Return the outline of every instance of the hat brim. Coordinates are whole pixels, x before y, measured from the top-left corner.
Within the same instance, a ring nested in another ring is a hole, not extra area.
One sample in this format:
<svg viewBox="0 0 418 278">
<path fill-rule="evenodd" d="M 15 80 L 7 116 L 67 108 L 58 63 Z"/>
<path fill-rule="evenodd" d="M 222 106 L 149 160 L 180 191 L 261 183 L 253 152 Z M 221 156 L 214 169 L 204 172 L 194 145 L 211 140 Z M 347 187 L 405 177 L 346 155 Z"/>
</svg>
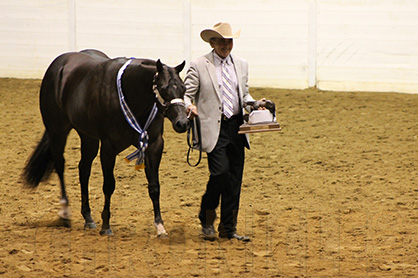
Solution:
<svg viewBox="0 0 418 278">
<path fill-rule="evenodd" d="M 232 39 L 239 38 L 241 30 L 237 31 L 236 33 L 229 36 L 224 36 L 219 33 L 211 29 L 206 29 L 202 31 L 200 35 L 201 37 L 204 41 L 209 43 L 211 38 L 215 38 Z"/>
</svg>

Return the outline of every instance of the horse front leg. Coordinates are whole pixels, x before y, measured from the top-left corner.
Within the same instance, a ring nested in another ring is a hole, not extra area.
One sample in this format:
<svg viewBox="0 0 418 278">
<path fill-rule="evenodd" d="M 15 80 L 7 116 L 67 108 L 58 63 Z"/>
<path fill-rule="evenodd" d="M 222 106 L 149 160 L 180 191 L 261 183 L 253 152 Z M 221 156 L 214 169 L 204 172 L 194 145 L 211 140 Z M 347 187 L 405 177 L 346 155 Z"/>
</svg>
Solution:
<svg viewBox="0 0 418 278">
<path fill-rule="evenodd" d="M 159 172 L 159 168 L 162 155 L 163 147 L 163 141 L 162 137 L 152 144 L 150 144 L 147 150 L 145 158 L 145 171 L 148 182 L 148 192 L 153 204 L 154 214 L 154 224 L 157 229 L 157 237 L 164 238 L 168 236 L 168 234 L 165 229 L 163 221 L 161 216 L 160 203 L 160 193 Z"/>
<path fill-rule="evenodd" d="M 85 220 L 84 228 L 95 229 L 96 225 L 91 215 L 91 211 L 89 203 L 89 191 L 88 187 L 92 164 L 93 161 L 97 155 L 99 147 L 99 140 L 88 136 L 80 132 L 79 131 L 79 135 L 81 139 L 81 159 L 79 163 L 79 177 L 81 189 L 81 212 Z"/>
<path fill-rule="evenodd" d="M 103 186 L 103 191 L 105 198 L 105 202 L 101 217 L 102 217 L 102 227 L 99 235 L 112 235 L 113 233 L 110 227 L 110 215 L 111 217 L 110 208 L 111 197 L 115 189 L 115 185 L 114 170 L 116 154 L 112 150 L 108 145 L 102 142 L 102 145 L 100 155 L 104 181 Z"/>
</svg>

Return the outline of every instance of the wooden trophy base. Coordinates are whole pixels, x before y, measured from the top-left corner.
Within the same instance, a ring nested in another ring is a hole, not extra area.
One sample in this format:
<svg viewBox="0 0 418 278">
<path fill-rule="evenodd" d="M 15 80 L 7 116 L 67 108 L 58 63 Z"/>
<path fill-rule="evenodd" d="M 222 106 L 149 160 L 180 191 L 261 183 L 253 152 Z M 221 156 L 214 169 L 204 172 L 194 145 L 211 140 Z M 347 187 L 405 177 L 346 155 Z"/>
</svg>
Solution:
<svg viewBox="0 0 418 278">
<path fill-rule="evenodd" d="M 268 123 L 248 124 L 243 124 L 240 126 L 238 134 L 253 133 L 264 132 L 277 131 L 281 131 L 280 124 L 279 124 L 275 122 L 272 122 Z"/>
</svg>

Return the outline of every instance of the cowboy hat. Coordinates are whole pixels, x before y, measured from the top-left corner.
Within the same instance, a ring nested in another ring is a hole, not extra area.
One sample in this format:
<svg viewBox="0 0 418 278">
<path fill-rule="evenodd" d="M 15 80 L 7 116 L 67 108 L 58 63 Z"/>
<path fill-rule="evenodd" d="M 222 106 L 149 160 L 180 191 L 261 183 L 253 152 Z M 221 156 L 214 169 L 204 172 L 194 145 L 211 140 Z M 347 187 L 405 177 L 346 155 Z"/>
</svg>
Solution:
<svg viewBox="0 0 418 278">
<path fill-rule="evenodd" d="M 239 38 L 241 30 L 237 31 L 234 35 L 232 32 L 232 29 L 229 23 L 220 22 L 220 23 L 215 24 L 212 29 L 207 29 L 203 30 L 200 34 L 201 37 L 204 41 L 209 43 L 211 38 L 221 38 L 228 39 Z"/>
</svg>

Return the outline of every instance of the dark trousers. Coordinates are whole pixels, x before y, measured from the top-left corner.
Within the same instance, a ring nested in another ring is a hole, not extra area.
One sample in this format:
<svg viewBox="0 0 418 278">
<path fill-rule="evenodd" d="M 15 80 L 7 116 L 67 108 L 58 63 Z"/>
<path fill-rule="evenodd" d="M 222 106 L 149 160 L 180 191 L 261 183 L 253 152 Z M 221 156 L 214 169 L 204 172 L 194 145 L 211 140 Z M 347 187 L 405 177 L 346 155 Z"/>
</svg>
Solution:
<svg viewBox="0 0 418 278">
<path fill-rule="evenodd" d="M 199 218 L 203 225 L 212 225 L 216 217 L 216 210 L 221 200 L 221 212 L 220 223 L 218 229 L 219 233 L 225 235 L 230 235 L 236 232 L 236 228 L 242 180 L 245 155 L 244 145 L 245 139 L 244 135 L 239 135 L 238 130 L 242 120 L 242 116 L 235 116 L 228 120 L 222 120 L 220 133 L 218 141 L 213 151 L 208 154 L 208 163 L 210 175 L 206 190 L 202 198 L 201 207 Z"/>
</svg>

